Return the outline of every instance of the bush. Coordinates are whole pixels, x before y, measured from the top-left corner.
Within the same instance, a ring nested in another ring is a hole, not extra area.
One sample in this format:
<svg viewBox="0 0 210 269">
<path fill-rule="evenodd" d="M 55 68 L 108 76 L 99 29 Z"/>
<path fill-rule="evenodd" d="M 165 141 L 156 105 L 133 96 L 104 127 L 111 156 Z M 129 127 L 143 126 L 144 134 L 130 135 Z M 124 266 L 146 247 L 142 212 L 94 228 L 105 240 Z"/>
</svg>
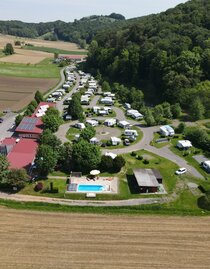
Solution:
<svg viewBox="0 0 210 269">
<path fill-rule="evenodd" d="M 148 159 L 144 159 L 143 162 L 145 164 L 149 164 L 149 160 Z"/>
<path fill-rule="evenodd" d="M 137 153 L 133 151 L 132 153 L 131 151 L 131 156 L 136 156 L 137 154 Z"/>
<path fill-rule="evenodd" d="M 124 158 L 123 157 L 119 155 L 119 156 L 116 157 L 113 161 L 113 168 L 114 172 L 119 172 L 121 169 L 125 164 L 126 163 Z"/>
<path fill-rule="evenodd" d="M 109 139 L 106 143 L 107 146 L 112 146 L 112 144 L 110 140 Z"/>
<path fill-rule="evenodd" d="M 138 156 L 138 160 L 143 160 L 143 156 L 139 155 L 141 156 Z"/>
<path fill-rule="evenodd" d="M 35 186 L 34 189 L 36 192 L 41 191 L 43 188 L 43 183 L 42 182 L 38 182 Z"/>
</svg>

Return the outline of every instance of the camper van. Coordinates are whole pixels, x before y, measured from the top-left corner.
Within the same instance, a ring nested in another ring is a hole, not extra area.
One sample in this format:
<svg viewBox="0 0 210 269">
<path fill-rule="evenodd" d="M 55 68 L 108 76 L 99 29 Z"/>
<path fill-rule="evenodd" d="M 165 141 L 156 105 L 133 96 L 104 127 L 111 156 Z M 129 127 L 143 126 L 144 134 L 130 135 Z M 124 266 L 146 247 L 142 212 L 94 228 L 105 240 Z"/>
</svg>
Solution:
<svg viewBox="0 0 210 269">
<path fill-rule="evenodd" d="M 137 137 L 138 136 L 138 132 L 135 130 L 126 129 L 124 132 L 125 137 L 126 136 L 130 136 L 128 137 L 133 136 Z"/>
</svg>

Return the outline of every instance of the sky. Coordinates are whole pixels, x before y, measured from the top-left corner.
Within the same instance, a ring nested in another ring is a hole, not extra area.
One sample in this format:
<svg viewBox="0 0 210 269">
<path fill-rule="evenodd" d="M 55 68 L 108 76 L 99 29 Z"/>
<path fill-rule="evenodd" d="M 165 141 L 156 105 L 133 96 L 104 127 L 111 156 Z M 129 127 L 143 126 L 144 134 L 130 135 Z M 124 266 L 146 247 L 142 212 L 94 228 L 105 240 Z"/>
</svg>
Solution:
<svg viewBox="0 0 210 269">
<path fill-rule="evenodd" d="M 91 15 L 108 15 L 114 12 L 124 15 L 127 19 L 147 15 L 153 13 L 158 13 L 166 10 L 169 8 L 175 7 L 178 4 L 188 2 L 185 0 L 2 0 L 0 3 L 0 9 L 1 11 L 0 20 L 20 20 L 26 22 L 45 22 L 49 21 L 62 20 L 67 22 L 71 22 L 75 19 L 79 19 Z"/>
</svg>

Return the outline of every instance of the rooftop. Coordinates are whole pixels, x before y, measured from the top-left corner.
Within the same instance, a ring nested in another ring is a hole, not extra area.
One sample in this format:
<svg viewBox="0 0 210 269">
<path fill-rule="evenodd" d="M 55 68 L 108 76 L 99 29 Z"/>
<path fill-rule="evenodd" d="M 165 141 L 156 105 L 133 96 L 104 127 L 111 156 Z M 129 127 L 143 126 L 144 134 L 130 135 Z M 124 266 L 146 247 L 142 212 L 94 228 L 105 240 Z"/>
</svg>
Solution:
<svg viewBox="0 0 210 269">
<path fill-rule="evenodd" d="M 23 138 L 21 139 L 11 138 L 7 138 L 3 140 L 1 145 L 11 145 L 12 149 L 11 150 L 8 154 L 7 156 L 8 160 L 10 163 L 10 168 L 21 169 L 21 168 L 25 168 L 25 169 L 29 168 L 35 157 L 38 146 L 38 142 L 34 139 L 27 139 Z"/>
<path fill-rule="evenodd" d="M 137 182 L 140 188 L 141 187 L 158 187 L 159 185 L 159 184 L 152 170 L 150 169 L 134 169 L 133 171 Z"/>
<path fill-rule="evenodd" d="M 43 131 L 43 123 L 41 119 L 40 118 L 32 117 L 24 117 L 21 122 L 18 126 L 15 131 L 17 132 L 26 133 L 41 134 Z"/>
</svg>

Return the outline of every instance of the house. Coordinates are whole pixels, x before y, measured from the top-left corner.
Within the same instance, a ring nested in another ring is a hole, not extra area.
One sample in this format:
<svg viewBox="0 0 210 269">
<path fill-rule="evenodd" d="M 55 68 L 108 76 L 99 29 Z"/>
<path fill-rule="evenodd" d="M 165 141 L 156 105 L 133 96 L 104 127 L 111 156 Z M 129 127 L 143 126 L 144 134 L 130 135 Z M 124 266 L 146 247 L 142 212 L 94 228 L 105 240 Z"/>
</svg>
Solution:
<svg viewBox="0 0 210 269">
<path fill-rule="evenodd" d="M 86 123 L 92 126 L 93 127 L 99 126 L 97 125 L 99 124 L 97 120 L 86 120 Z"/>
<path fill-rule="evenodd" d="M 90 139 L 90 144 L 92 144 L 97 145 L 100 141 L 95 137 L 94 137 Z"/>
<path fill-rule="evenodd" d="M 115 159 L 117 156 L 117 154 L 110 152 L 105 152 L 104 156 L 105 154 L 105 156 L 109 156 L 113 159 Z"/>
<path fill-rule="evenodd" d="M 83 123 L 78 123 L 80 122 L 77 123 L 74 125 L 76 129 L 77 128 L 81 130 L 84 129 L 85 129 L 85 124 Z"/>
<path fill-rule="evenodd" d="M 40 113 L 41 114 L 44 114 L 42 115 L 41 116 L 45 115 L 45 113 L 48 109 L 50 107 L 54 107 L 56 106 L 55 103 L 47 102 L 40 102 L 36 109 L 32 115 L 32 117 L 40 117 Z M 52 99 L 54 99 L 53 97 Z"/>
<path fill-rule="evenodd" d="M 111 137 L 111 142 L 112 146 L 116 146 L 120 144 L 122 141 L 120 138 L 115 137 Z"/>
<path fill-rule="evenodd" d="M 160 129 L 160 131 L 159 131 L 161 135 L 166 136 L 173 136 L 175 134 L 174 130 L 171 126 L 167 125 L 163 126 L 161 126 Z"/>
<path fill-rule="evenodd" d="M 113 119 L 107 119 L 104 121 L 104 125 L 105 125 L 109 127 L 111 127 L 115 125 L 116 123 L 116 119 L 112 118 Z"/>
<path fill-rule="evenodd" d="M 126 136 L 130 136 L 128 137 L 132 136 L 137 137 L 138 136 L 138 132 L 135 130 L 127 129 L 124 131 L 124 135 Z"/>
<path fill-rule="evenodd" d="M 133 171 L 135 179 L 136 179 L 137 187 L 140 193 L 156 193 L 158 190 L 159 184 L 152 170 L 153 169 L 134 169 Z"/>
<path fill-rule="evenodd" d="M 209 160 L 202 162 L 202 166 L 209 174 L 210 172 L 210 160 Z"/>
<path fill-rule="evenodd" d="M 176 145 L 176 147 L 178 147 L 180 149 L 187 149 L 191 147 L 192 147 L 192 145 L 191 141 L 187 140 L 179 140 Z"/>
<path fill-rule="evenodd" d="M 36 117 L 24 117 L 21 122 L 17 127 L 15 131 L 15 133 L 18 137 L 27 138 L 39 139 L 43 131 L 43 123 L 41 119 Z"/>
<path fill-rule="evenodd" d="M 3 147 L 4 149 L 4 155 L 6 155 L 8 160 L 10 164 L 10 168 L 15 169 L 19 169 L 23 168 L 27 170 L 29 170 L 34 161 L 38 147 L 38 143 L 36 139 L 28 139 L 22 138 L 18 139 L 13 137 L 9 138 L 7 138 L 2 141 L 0 145 L 0 154 Z"/>
<path fill-rule="evenodd" d="M 129 122 L 122 120 L 124 121 L 119 121 L 118 124 L 118 126 L 125 129 L 125 128 L 129 128 L 131 126 Z"/>
</svg>

